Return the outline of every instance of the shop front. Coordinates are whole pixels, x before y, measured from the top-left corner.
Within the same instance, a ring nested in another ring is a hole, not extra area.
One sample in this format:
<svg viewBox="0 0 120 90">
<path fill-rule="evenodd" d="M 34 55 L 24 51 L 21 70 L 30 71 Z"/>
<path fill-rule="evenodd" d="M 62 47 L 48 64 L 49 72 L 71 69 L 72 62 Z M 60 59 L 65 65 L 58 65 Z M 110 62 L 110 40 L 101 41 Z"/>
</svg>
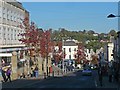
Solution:
<svg viewBox="0 0 120 90">
<path fill-rule="evenodd" d="M 4 70 L 6 72 L 9 67 L 11 67 L 11 61 L 12 53 L 0 53 L 0 80 L 2 80 L 2 70 Z"/>
</svg>

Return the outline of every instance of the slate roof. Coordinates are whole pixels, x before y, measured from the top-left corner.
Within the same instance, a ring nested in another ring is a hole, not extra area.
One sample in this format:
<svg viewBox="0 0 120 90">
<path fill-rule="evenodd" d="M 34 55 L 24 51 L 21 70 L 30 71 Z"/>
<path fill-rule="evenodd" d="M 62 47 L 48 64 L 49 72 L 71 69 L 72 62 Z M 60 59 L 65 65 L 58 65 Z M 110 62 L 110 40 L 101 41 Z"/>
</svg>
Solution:
<svg viewBox="0 0 120 90">
<path fill-rule="evenodd" d="M 77 44 L 73 41 L 64 41 L 64 46 L 77 46 Z"/>
<path fill-rule="evenodd" d="M 22 3 L 18 2 L 6 2 L 10 4 L 23 10 L 25 10 L 23 6 L 22 7 Z"/>
</svg>

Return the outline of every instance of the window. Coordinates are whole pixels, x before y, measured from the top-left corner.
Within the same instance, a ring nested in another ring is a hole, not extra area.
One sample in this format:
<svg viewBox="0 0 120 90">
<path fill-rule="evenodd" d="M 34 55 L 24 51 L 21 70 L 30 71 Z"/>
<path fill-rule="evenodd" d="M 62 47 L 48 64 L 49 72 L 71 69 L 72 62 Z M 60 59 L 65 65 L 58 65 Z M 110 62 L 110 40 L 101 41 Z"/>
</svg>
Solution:
<svg viewBox="0 0 120 90">
<path fill-rule="evenodd" d="M 3 19 L 5 19 L 5 7 L 3 7 Z"/>
<path fill-rule="evenodd" d="M 9 27 L 8 30 L 8 40 L 10 40 L 9 35 Z"/>
<path fill-rule="evenodd" d="M 10 40 L 9 35 L 8 33 L 8 40 Z"/>
<path fill-rule="evenodd" d="M 71 48 L 69 48 L 69 52 L 71 52 Z"/>
<path fill-rule="evenodd" d="M 11 40 L 13 40 L 13 34 L 11 34 Z"/>
<path fill-rule="evenodd" d="M 76 51 L 76 48 L 74 48 L 74 51 Z"/>
<path fill-rule="evenodd" d="M 0 40 L 1 38 L 1 32 L 0 34 Z"/>
<path fill-rule="evenodd" d="M 64 51 L 65 53 L 65 49 L 64 47 Z"/>
<path fill-rule="evenodd" d="M 71 55 L 69 55 L 69 59 L 71 59 Z"/>
<path fill-rule="evenodd" d="M 9 15 L 7 13 L 7 20 L 9 20 Z"/>
<path fill-rule="evenodd" d="M 4 26 L 3 29 L 4 33 L 6 29 Z"/>
<path fill-rule="evenodd" d="M 11 22 L 13 19 L 12 10 L 11 13 Z"/>
<path fill-rule="evenodd" d="M 89 48 L 89 52 L 90 54 L 90 50 Z"/>
<path fill-rule="evenodd" d="M 9 32 L 9 27 L 8 29 L 8 34 Z"/>
<path fill-rule="evenodd" d="M 3 35 L 4 40 L 6 40 L 5 33 Z"/>
<path fill-rule="evenodd" d="M 7 9 L 7 20 L 9 20 L 9 9 Z"/>
<path fill-rule="evenodd" d="M 16 33 L 14 37 L 15 37 L 15 41 L 16 39 Z"/>
</svg>

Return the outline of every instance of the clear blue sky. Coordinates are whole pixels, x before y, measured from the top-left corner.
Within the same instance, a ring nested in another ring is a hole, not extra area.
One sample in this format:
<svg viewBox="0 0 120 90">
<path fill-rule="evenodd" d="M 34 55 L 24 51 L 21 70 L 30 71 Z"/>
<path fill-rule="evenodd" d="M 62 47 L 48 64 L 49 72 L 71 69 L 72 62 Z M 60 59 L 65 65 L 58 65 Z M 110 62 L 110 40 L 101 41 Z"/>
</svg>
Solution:
<svg viewBox="0 0 120 90">
<path fill-rule="evenodd" d="M 118 15 L 118 3 L 116 2 L 75 2 L 77 3 L 69 2 L 23 2 L 23 6 L 30 12 L 30 16 L 31 20 L 35 22 L 38 26 L 43 28 L 44 29 L 53 28 L 51 29 L 65 28 L 68 30 L 75 31 L 84 30 L 94 30 L 95 32 L 102 33 L 107 33 L 112 29 L 118 30 L 118 19 L 116 18 L 112 19 L 108 19 L 107 16 L 108 14 L 112 13 L 116 15 Z"/>
</svg>

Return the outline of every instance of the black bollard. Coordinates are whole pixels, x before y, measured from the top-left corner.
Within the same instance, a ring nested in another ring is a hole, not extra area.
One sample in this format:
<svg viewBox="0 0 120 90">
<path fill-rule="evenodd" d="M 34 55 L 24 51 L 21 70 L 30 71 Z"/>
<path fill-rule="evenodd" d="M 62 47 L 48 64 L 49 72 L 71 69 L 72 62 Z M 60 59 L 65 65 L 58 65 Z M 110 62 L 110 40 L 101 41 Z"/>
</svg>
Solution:
<svg viewBox="0 0 120 90">
<path fill-rule="evenodd" d="M 54 78 L 54 72 L 53 70 L 52 75 Z"/>
<path fill-rule="evenodd" d="M 46 73 L 44 73 L 44 79 L 46 79 Z"/>
</svg>

